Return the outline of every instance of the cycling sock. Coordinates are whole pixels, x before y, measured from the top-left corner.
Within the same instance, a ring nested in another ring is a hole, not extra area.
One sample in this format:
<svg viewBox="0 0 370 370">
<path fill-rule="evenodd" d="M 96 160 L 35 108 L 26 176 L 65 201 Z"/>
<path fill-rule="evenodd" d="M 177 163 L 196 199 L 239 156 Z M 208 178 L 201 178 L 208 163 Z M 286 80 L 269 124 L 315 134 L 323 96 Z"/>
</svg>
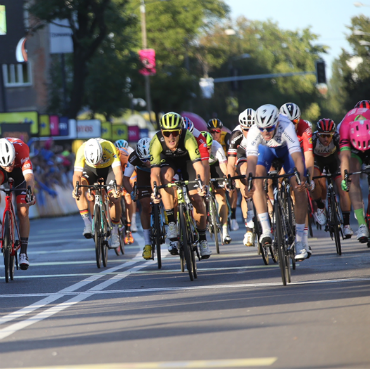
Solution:
<svg viewBox="0 0 370 370">
<path fill-rule="evenodd" d="M 359 208 L 361 209 L 354 210 L 355 215 L 358 222 L 358 224 L 359 226 L 364 225 L 366 225 L 365 217 L 364 216 L 364 212 L 363 208 Z"/>
<path fill-rule="evenodd" d="M 197 227 L 197 229 L 199 236 L 199 241 L 206 240 L 206 229 L 198 229 Z"/>
<path fill-rule="evenodd" d="M 236 208 L 231 208 L 231 219 L 236 219 Z"/>
<path fill-rule="evenodd" d="M 304 227 L 303 238 L 303 245 L 308 245 L 308 227 L 306 226 Z"/>
<path fill-rule="evenodd" d="M 320 198 L 316 200 L 315 199 L 318 208 L 323 209 L 325 208 L 325 204 L 323 202 L 321 198 Z"/>
<path fill-rule="evenodd" d="M 302 242 L 303 240 L 303 236 L 305 225 L 306 224 L 296 224 L 296 242 Z"/>
<path fill-rule="evenodd" d="M 266 213 L 259 214 L 258 216 L 262 227 L 263 233 L 267 232 L 271 232 L 271 227 L 268 212 L 264 212 Z"/>
<path fill-rule="evenodd" d="M 88 209 L 84 209 L 86 210 L 81 210 L 79 211 L 81 216 L 85 223 L 86 223 L 85 220 L 88 219 L 86 220 L 90 221 L 89 213 Z"/>
<path fill-rule="evenodd" d="M 227 223 L 223 225 L 222 228 L 222 235 L 227 235 L 228 233 L 228 227 Z"/>
<path fill-rule="evenodd" d="M 143 229 L 144 237 L 145 245 L 151 245 L 150 234 L 150 229 Z"/>
<path fill-rule="evenodd" d="M 252 210 L 248 210 L 247 215 L 246 223 L 246 227 L 251 228 L 255 227 L 254 226 L 254 222 L 253 219 L 254 215 L 254 211 Z"/>
<path fill-rule="evenodd" d="M 244 198 L 247 206 L 248 211 L 253 211 L 253 203 L 251 198 Z"/>
<path fill-rule="evenodd" d="M 21 244 L 21 249 L 20 253 L 25 253 L 26 255 L 27 251 L 28 241 L 28 236 L 27 238 L 23 237 L 20 238 Z"/>
<path fill-rule="evenodd" d="M 169 223 L 173 222 L 176 223 L 174 212 L 174 209 L 169 209 L 171 210 L 165 210 L 167 217 L 168 224 Z"/>
<path fill-rule="evenodd" d="M 345 226 L 350 224 L 350 212 L 342 212 L 343 220 L 343 225 Z"/>
</svg>

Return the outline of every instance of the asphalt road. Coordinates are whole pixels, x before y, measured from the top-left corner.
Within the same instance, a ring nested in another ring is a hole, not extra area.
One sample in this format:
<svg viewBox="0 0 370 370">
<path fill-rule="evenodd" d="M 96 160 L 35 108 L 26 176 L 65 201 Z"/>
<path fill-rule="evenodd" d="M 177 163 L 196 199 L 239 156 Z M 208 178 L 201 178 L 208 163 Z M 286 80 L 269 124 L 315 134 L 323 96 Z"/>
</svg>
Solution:
<svg viewBox="0 0 370 370">
<path fill-rule="evenodd" d="M 210 259 L 198 263 L 198 279 L 191 283 L 187 273 L 181 273 L 179 258 L 167 254 L 163 261 L 162 271 L 157 269 L 156 261 L 144 261 L 141 257 L 143 242 L 142 233 L 135 233 L 136 244 L 126 247 L 126 255 L 117 257 L 112 250 L 109 254 L 108 268 L 96 268 L 93 241 L 82 238 L 83 222 L 79 216 L 32 221 L 29 249 L 30 267 L 27 271 L 16 271 L 14 280 L 6 285 L 2 263 L 0 269 L 0 368 L 64 367 L 83 368 L 165 368 L 198 367 L 225 368 L 229 367 L 254 368 L 370 368 L 370 362 L 370 249 L 354 240 L 342 241 L 343 256 L 337 256 L 334 243 L 325 232 L 314 230 L 315 238 L 309 240 L 314 253 L 311 258 L 298 264 L 292 275 L 292 284 L 283 287 L 277 264 L 264 265 L 255 248 L 248 248 L 242 245 L 244 227 L 232 233 L 233 243 L 222 247 L 218 256 L 212 243 L 213 254 Z"/>
</svg>

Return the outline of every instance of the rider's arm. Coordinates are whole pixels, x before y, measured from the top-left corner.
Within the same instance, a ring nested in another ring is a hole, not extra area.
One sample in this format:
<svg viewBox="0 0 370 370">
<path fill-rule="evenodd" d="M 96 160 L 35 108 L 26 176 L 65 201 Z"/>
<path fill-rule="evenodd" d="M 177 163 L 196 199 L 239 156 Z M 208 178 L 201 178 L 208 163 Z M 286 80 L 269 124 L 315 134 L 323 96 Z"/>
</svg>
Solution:
<svg viewBox="0 0 370 370">
<path fill-rule="evenodd" d="M 123 182 L 123 174 L 122 169 L 120 165 L 119 164 L 118 166 L 112 167 L 115 177 L 116 183 L 118 187 L 121 187 Z"/>
<path fill-rule="evenodd" d="M 242 166 L 241 169 L 241 175 L 249 175 L 250 172 L 253 176 L 255 176 L 257 162 L 258 160 L 258 156 L 253 155 L 249 155 L 248 158 L 248 166 Z"/>
<path fill-rule="evenodd" d="M 77 180 L 78 181 L 80 185 L 81 183 L 82 171 L 77 171 L 76 168 L 73 175 L 73 179 L 72 182 L 73 188 L 75 188 Z"/>
<path fill-rule="evenodd" d="M 306 151 L 305 153 L 304 151 L 305 163 L 305 164 L 311 179 L 313 179 L 312 178 L 314 174 L 314 156 L 313 151 Z"/>
<path fill-rule="evenodd" d="M 344 172 L 346 169 L 349 173 L 350 164 L 351 152 L 348 148 L 348 150 L 344 150 L 342 149 L 340 153 L 340 159 L 341 163 L 340 166 L 342 177 L 343 180 L 344 178 Z"/>
<path fill-rule="evenodd" d="M 123 186 L 128 193 L 130 193 L 134 190 L 133 189 L 130 182 L 130 177 L 124 176 L 123 177 Z"/>
<path fill-rule="evenodd" d="M 303 182 L 304 174 L 304 167 L 303 158 L 301 153 L 300 151 L 298 152 L 294 152 L 290 154 L 294 162 L 301 179 Z M 248 161 L 248 165 L 249 167 L 249 163 Z"/>
<path fill-rule="evenodd" d="M 219 165 L 221 170 L 226 177 L 228 174 L 228 168 L 226 160 L 225 162 L 219 162 Z"/>
<path fill-rule="evenodd" d="M 158 186 L 162 185 L 160 175 L 161 171 L 160 167 L 152 167 L 151 170 L 151 184 L 152 188 L 154 187 L 154 183 L 155 181 Z"/>
<path fill-rule="evenodd" d="M 26 181 L 27 189 L 29 185 L 31 187 L 31 191 L 33 195 L 34 193 L 34 187 L 35 183 L 34 174 L 32 173 L 28 173 L 24 175 L 25 181 Z"/>
</svg>

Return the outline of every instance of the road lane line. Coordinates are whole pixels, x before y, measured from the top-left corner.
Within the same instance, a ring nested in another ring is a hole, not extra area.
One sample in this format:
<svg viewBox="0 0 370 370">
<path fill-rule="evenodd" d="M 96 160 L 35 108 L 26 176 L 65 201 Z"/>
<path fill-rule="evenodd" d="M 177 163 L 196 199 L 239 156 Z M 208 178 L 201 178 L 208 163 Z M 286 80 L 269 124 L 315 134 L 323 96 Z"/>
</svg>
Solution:
<svg viewBox="0 0 370 370">
<path fill-rule="evenodd" d="M 164 369 L 174 369 L 178 368 L 182 369 L 211 368 L 229 368 L 264 367 L 273 365 L 277 361 L 278 357 L 268 357 L 266 358 L 257 358 L 235 359 L 211 360 L 185 361 L 159 362 L 124 363 L 94 364 L 62 366 L 52 366 L 53 369 Z M 37 369 L 50 369 L 50 367 L 38 367 Z M 30 369 L 35 369 L 37 368 L 27 368 Z"/>
</svg>

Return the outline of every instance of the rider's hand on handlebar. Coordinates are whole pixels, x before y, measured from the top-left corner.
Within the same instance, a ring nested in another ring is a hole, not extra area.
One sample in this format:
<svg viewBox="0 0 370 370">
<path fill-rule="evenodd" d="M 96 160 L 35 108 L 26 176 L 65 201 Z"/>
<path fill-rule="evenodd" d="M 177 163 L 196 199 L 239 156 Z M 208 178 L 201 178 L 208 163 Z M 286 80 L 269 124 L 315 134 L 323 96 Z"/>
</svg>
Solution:
<svg viewBox="0 0 370 370">
<path fill-rule="evenodd" d="M 306 183 L 302 182 L 301 183 L 300 185 L 296 184 L 295 187 L 295 189 L 299 191 L 299 192 L 306 191 Z"/>
<path fill-rule="evenodd" d="M 311 182 L 309 183 L 306 182 L 306 188 L 311 192 L 313 192 L 315 188 L 315 181 L 311 180 Z"/>
<path fill-rule="evenodd" d="M 200 188 L 198 187 L 197 191 L 199 196 L 203 196 L 202 197 L 207 195 L 208 191 L 208 187 L 205 185 L 203 185 L 202 188 Z"/>
<path fill-rule="evenodd" d="M 76 189 L 73 189 L 72 193 L 72 197 L 75 199 L 79 199 L 81 196 L 81 191 L 79 188 L 78 193 L 76 197 Z"/>
<path fill-rule="evenodd" d="M 349 191 L 349 187 L 346 180 L 343 179 L 341 182 L 341 187 L 343 191 L 347 192 Z"/>
<path fill-rule="evenodd" d="M 249 190 L 248 191 L 248 186 L 245 186 L 244 189 L 244 196 L 247 198 L 252 198 L 255 191 L 255 185 L 253 184 L 251 189 Z"/>
<path fill-rule="evenodd" d="M 154 204 L 159 204 L 161 200 L 160 197 L 159 193 L 155 198 L 154 193 L 151 194 L 151 199 Z"/>
<path fill-rule="evenodd" d="M 35 204 L 36 204 L 36 199 L 35 195 L 30 194 L 32 195 L 28 196 L 26 196 L 25 200 L 27 205 L 31 206 Z"/>
</svg>

